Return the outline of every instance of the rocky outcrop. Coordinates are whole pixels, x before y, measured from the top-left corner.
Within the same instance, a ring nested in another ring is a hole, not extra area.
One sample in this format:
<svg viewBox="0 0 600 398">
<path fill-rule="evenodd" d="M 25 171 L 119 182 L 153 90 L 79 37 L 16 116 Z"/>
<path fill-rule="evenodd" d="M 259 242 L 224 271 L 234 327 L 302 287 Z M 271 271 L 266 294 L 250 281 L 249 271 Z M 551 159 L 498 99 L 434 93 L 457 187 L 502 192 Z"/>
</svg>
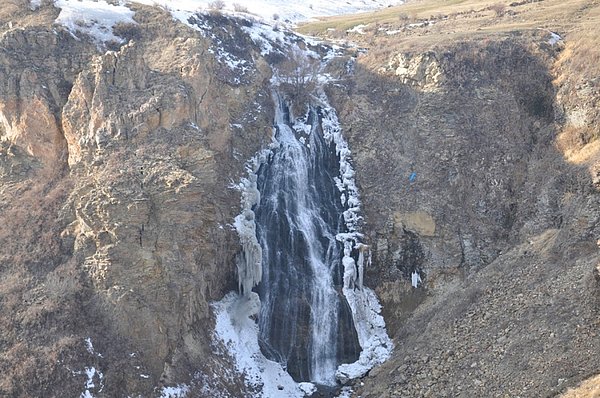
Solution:
<svg viewBox="0 0 600 398">
<path fill-rule="evenodd" d="M 9 31 L 2 36 L 2 79 L 8 82 L 0 93 L 0 126 L 2 138 L 2 204 L 5 215 L 15 220 L 5 224 L 0 236 L 7 249 L 2 256 L 3 304 L 2 328 L 12 332 L 3 336 L 1 396 L 48 396 L 46 390 L 77 397 L 86 387 L 86 368 L 95 367 L 93 396 L 150 395 L 156 387 L 195 380 L 199 389 L 210 386 L 239 396 L 241 385 L 234 375 L 225 379 L 218 375 L 222 367 L 230 367 L 224 355 L 214 353 L 209 302 L 221 298 L 225 290 L 235 289 L 235 255 L 240 246 L 231 222 L 239 211 L 239 192 L 229 186 L 241 177 L 245 163 L 270 136 L 271 114 L 256 109 L 272 109 L 264 81 L 268 81 L 270 71 L 258 57 L 254 75 L 245 84 L 228 85 L 214 78 L 220 65 L 209 51 L 210 41 L 197 32 L 172 20 L 170 14 L 157 8 L 137 6 L 138 25 L 120 29 L 126 44 L 112 51 L 99 52 L 93 41 L 76 40 L 61 28 L 49 26 L 53 19 L 38 21 L 38 25 Z M 14 240 L 9 228 L 29 231 Z M 41 336 L 41 327 L 48 329 L 43 342 L 28 336 Z M 24 257 L 23 251 L 37 244 L 38 248 Z M 22 213 L 28 205 L 36 209 L 29 215 Z M 30 376 L 41 368 L 48 370 L 34 377 Z M 87 348 L 86 338 L 93 343 L 93 351 Z"/>
</svg>

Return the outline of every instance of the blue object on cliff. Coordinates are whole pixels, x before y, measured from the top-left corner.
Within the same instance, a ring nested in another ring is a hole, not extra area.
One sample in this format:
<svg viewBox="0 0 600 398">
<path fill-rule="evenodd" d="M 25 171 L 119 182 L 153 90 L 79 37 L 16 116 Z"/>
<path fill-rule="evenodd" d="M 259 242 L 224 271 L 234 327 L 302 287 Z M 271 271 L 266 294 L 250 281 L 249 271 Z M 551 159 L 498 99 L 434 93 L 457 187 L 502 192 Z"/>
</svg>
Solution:
<svg viewBox="0 0 600 398">
<path fill-rule="evenodd" d="M 415 181 L 417 176 L 417 173 L 416 172 L 412 172 L 410 176 L 409 177 L 409 182 L 411 182 L 411 183 Z"/>
</svg>

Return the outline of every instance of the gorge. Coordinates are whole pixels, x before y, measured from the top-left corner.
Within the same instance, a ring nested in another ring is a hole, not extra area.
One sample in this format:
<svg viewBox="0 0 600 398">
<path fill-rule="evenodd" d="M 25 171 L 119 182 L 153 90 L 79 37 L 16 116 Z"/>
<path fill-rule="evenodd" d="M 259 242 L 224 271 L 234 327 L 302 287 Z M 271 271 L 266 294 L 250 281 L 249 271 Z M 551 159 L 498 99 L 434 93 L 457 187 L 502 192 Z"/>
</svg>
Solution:
<svg viewBox="0 0 600 398">
<path fill-rule="evenodd" d="M 0 397 L 280 397 L 331 396 L 352 397 L 593 396 L 598 386 L 600 339 L 600 171 L 599 4 L 586 0 L 499 3 L 495 0 L 416 0 L 368 13 L 321 19 L 290 29 L 287 2 L 276 19 L 271 8 L 252 10 L 253 5 L 188 1 L 7 0 L 0 10 Z M 333 10 L 328 6 L 302 4 L 304 15 Z M 358 11 L 372 2 L 351 1 L 338 6 Z"/>
</svg>

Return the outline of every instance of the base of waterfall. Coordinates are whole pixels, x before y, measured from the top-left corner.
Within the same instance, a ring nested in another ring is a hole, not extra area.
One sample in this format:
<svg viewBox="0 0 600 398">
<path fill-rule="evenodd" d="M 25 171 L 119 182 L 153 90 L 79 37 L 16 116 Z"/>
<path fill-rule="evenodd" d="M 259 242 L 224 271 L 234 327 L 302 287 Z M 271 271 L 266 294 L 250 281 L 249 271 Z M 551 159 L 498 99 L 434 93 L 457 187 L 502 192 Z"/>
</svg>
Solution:
<svg viewBox="0 0 600 398">
<path fill-rule="evenodd" d="M 258 396 L 269 397 L 303 397 L 311 394 L 317 388 L 311 383 L 296 383 L 292 378 L 282 367 L 279 363 L 266 359 L 260 350 L 258 340 L 258 326 L 252 318 L 258 314 L 260 307 L 260 302 L 258 294 L 252 292 L 247 296 L 240 295 L 232 291 L 220 301 L 212 305 L 216 320 L 214 337 L 220 342 L 224 344 L 229 354 L 234 361 L 237 371 L 245 376 L 247 387 L 260 392 Z"/>
<path fill-rule="evenodd" d="M 384 318 L 380 315 L 381 307 L 374 291 L 364 286 L 360 289 L 343 288 L 343 293 L 350 307 L 357 332 L 361 351 L 359 359 L 355 362 L 350 364 L 343 364 L 339 366 L 336 372 L 336 377 L 343 385 L 349 381 L 363 376 L 374 367 L 381 364 L 389 358 L 393 348 L 393 343 L 386 333 Z"/>
<path fill-rule="evenodd" d="M 279 363 L 267 359 L 261 352 L 258 341 L 258 325 L 254 319 L 260 311 L 259 295 L 253 292 L 246 296 L 231 292 L 218 302 L 212 304 L 216 322 L 214 336 L 216 342 L 224 345 L 235 364 L 236 371 L 244 375 L 248 388 L 258 392 L 253 396 L 299 398 L 310 396 L 317 391 L 317 386 L 309 382 L 296 383 Z M 335 374 L 340 383 L 344 384 L 353 379 L 364 376 L 369 370 L 388 359 L 392 349 L 392 343 L 386 333 L 384 321 L 380 314 L 381 307 L 373 291 L 367 288 L 359 290 L 344 289 L 344 293 L 352 310 L 356 325 L 360 325 L 357 330 L 362 351 L 359 360 L 353 363 L 340 365 Z"/>
</svg>

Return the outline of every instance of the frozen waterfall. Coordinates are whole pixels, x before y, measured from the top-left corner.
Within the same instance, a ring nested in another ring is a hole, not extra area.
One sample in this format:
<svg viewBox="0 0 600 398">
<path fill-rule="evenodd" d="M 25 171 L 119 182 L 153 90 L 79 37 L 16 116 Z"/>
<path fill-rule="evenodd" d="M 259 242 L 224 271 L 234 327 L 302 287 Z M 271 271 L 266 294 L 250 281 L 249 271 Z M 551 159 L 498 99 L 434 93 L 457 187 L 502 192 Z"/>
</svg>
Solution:
<svg viewBox="0 0 600 398">
<path fill-rule="evenodd" d="M 337 234 L 345 230 L 344 211 L 335 179 L 339 170 L 339 163 L 334 146 L 323 138 L 319 108 L 311 108 L 305 123 L 295 131 L 286 103 L 276 96 L 275 138 L 276 143 L 268 160 L 258 171 L 257 187 L 260 192 L 260 200 L 255 208 L 257 237 L 262 248 L 263 275 L 258 290 L 261 301 L 259 320 L 259 339 L 263 353 L 269 358 L 281 363 L 296 381 L 309 381 L 324 385 L 336 385 L 335 372 L 340 364 L 354 362 L 359 358 L 360 347 L 350 308 L 343 295 L 343 244 L 336 239 Z"/>
<path fill-rule="evenodd" d="M 248 385 L 263 392 L 257 396 L 277 396 L 302 397 L 318 385 L 329 388 L 362 376 L 389 357 L 392 347 L 375 293 L 363 284 L 363 273 L 370 260 L 369 246 L 361 243 L 360 222 L 360 203 L 348 146 L 342 135 L 335 110 L 328 104 L 326 96 L 322 92 L 319 98 L 313 97 L 313 102 L 304 118 L 293 119 L 287 104 L 278 94 L 274 94 L 275 115 L 273 141 L 268 149 L 261 150 L 248 164 L 248 176 L 235 186 L 242 192 L 242 210 L 234 222 L 242 247 L 237 263 L 240 294 L 232 293 L 213 305 L 216 317 L 216 338 L 223 342 L 234 359 L 238 370 L 245 375 Z"/>
</svg>

